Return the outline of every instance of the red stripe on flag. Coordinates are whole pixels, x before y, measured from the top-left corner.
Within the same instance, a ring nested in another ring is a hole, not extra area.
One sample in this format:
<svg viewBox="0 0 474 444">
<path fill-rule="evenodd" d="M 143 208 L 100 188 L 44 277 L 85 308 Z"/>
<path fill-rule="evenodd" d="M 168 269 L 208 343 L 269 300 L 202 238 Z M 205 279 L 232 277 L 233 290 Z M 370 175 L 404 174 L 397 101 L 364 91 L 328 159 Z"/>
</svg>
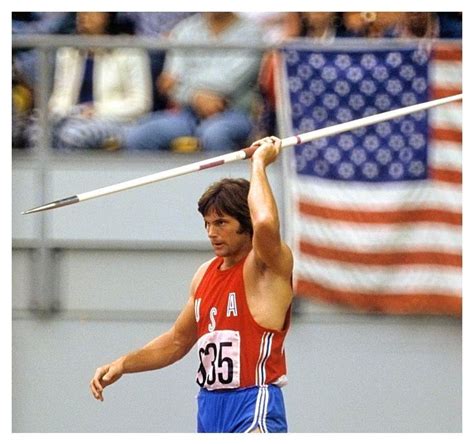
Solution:
<svg viewBox="0 0 474 444">
<path fill-rule="evenodd" d="M 319 218 L 349 222 L 369 224 L 391 224 L 421 222 L 442 223 L 458 226 L 462 225 L 462 214 L 457 212 L 437 209 L 406 209 L 398 211 L 365 211 L 361 210 L 353 211 L 333 208 L 303 201 L 299 201 L 298 206 L 300 212 L 306 215 Z"/>
<path fill-rule="evenodd" d="M 460 294 L 413 293 L 412 294 L 394 293 L 385 293 L 381 292 L 375 293 L 358 292 L 346 289 L 340 289 L 328 288 L 318 283 L 301 279 L 296 282 L 295 288 L 298 295 L 337 304 L 344 305 L 370 312 L 375 312 L 397 314 L 442 314 L 453 315 L 460 317 L 462 313 L 462 300 Z"/>
<path fill-rule="evenodd" d="M 437 181 L 450 183 L 455 184 L 462 184 L 462 172 L 458 170 L 444 169 L 429 167 L 429 174 L 430 178 Z"/>
<path fill-rule="evenodd" d="M 453 142 L 458 143 L 462 143 L 462 131 L 455 129 L 436 127 L 430 127 L 430 136 L 435 139 L 443 141 Z"/>
<path fill-rule="evenodd" d="M 439 99 L 455 95 L 461 94 L 462 90 L 461 86 L 457 87 L 452 87 L 435 85 L 431 89 L 431 98 L 432 100 L 437 99 Z M 458 100 L 460 101 L 452 102 L 452 104 L 456 104 L 461 105 L 462 101 L 463 100 Z"/>
<path fill-rule="evenodd" d="M 448 253 L 437 251 L 411 251 L 369 252 L 353 251 L 336 248 L 332 248 L 305 241 L 301 241 L 299 246 L 302 253 L 310 255 L 317 258 L 355 264 L 383 266 L 408 265 L 432 265 L 462 268 L 462 258 L 461 254 Z"/>
<path fill-rule="evenodd" d="M 433 49 L 433 58 L 437 60 L 444 61 L 449 61 L 453 62 L 458 61 L 462 61 L 462 48 L 457 44 L 448 45 L 438 44 Z"/>
</svg>

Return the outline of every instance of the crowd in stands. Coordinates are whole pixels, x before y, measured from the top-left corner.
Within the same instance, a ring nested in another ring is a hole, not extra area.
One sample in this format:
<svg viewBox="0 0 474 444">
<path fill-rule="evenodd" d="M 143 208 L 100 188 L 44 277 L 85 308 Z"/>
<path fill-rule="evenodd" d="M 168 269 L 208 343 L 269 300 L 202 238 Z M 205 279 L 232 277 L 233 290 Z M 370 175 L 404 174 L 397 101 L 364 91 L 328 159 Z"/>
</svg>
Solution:
<svg viewBox="0 0 474 444">
<path fill-rule="evenodd" d="M 232 150 L 242 148 L 253 138 L 274 130 L 274 123 L 261 121 L 274 108 L 273 75 L 276 54 L 270 50 L 263 54 L 250 48 L 255 45 L 279 43 L 297 38 L 330 40 L 346 37 L 395 38 L 462 38 L 462 13 L 402 12 L 183 12 L 40 12 L 36 13 L 12 13 L 12 34 L 133 35 L 139 37 L 165 39 L 182 44 L 249 45 L 249 49 L 191 49 L 173 47 L 165 51 L 134 48 L 97 49 L 59 48 L 51 61 L 54 74 L 50 84 L 49 117 L 53 147 L 64 150 L 87 149 L 118 150 L 170 150 L 178 152 Z M 38 57 L 36 49 L 14 49 L 12 73 L 12 135 L 14 148 L 31 147 L 38 143 L 39 128 L 35 114 L 35 91 L 38 75 Z"/>
</svg>

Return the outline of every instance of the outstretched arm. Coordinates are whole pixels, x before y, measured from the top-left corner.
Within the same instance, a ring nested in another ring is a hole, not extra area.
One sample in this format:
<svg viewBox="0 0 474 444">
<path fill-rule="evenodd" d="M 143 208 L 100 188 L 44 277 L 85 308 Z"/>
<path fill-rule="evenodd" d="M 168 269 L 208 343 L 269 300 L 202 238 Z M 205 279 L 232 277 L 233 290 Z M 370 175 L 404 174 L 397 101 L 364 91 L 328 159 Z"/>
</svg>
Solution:
<svg viewBox="0 0 474 444">
<path fill-rule="evenodd" d="M 194 345 L 197 339 L 197 329 L 194 312 L 194 292 L 201 272 L 199 270 L 193 279 L 191 287 L 191 294 L 187 303 L 174 324 L 168 331 L 157 337 L 140 349 L 127 354 L 110 363 L 100 367 L 96 371 L 94 376 L 90 383 L 90 389 L 94 397 L 99 400 L 103 401 L 103 392 L 104 388 L 116 382 L 123 374 L 141 372 L 159 369 L 171 365 L 186 355 Z"/>
<path fill-rule="evenodd" d="M 289 247 L 281 240 L 278 210 L 266 172 L 266 167 L 275 161 L 281 151 L 281 140 L 275 137 L 267 137 L 252 144 L 260 147 L 252 155 L 252 169 L 248 202 L 254 231 L 253 240 L 253 248 L 257 260 L 280 274 L 291 274 L 292 264 L 292 256 Z"/>
</svg>

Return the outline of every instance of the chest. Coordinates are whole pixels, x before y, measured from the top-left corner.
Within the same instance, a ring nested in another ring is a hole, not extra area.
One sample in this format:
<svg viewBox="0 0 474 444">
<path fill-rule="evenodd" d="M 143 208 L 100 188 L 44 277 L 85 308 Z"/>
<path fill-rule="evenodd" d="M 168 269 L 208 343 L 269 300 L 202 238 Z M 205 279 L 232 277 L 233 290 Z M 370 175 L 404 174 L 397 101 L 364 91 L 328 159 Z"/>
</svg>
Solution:
<svg viewBox="0 0 474 444">
<path fill-rule="evenodd" d="M 249 321 L 248 316 L 248 311 L 245 288 L 241 271 L 236 273 L 217 273 L 201 285 L 195 296 L 195 317 L 201 335 L 219 329 L 240 329 L 241 325 Z"/>
</svg>

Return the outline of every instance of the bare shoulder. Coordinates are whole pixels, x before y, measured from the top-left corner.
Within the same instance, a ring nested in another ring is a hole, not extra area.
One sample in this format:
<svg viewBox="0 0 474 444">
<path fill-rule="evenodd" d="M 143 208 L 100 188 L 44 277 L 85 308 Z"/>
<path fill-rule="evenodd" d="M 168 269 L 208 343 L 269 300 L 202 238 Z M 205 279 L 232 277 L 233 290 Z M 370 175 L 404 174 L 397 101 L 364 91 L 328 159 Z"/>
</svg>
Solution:
<svg viewBox="0 0 474 444">
<path fill-rule="evenodd" d="M 215 258 L 213 258 L 200 265 L 194 275 L 192 279 L 191 286 L 191 293 L 194 294 L 198 287 L 203 277 L 209 266 L 214 259 Z"/>
</svg>

